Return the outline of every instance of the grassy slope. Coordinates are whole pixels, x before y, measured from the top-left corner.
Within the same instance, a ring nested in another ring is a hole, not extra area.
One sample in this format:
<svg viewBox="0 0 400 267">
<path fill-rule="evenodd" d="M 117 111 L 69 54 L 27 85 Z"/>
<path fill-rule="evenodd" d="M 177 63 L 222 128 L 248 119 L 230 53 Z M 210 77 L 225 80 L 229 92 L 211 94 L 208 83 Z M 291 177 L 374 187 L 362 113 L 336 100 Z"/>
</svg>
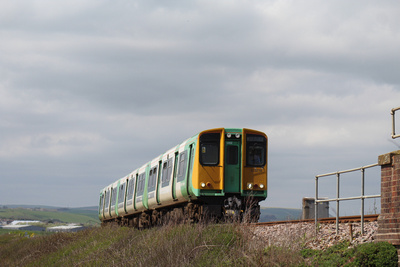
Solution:
<svg viewBox="0 0 400 267">
<path fill-rule="evenodd" d="M 279 262 L 287 266 L 297 266 L 304 262 L 300 254 L 293 255 L 293 251 L 276 251 L 280 254 L 275 256 L 276 248 L 266 252 L 261 241 L 254 238 L 247 228 L 238 227 L 234 225 L 200 225 L 186 225 L 168 226 L 141 231 L 122 227 L 99 227 L 76 233 L 60 233 L 48 236 L 29 238 L 14 235 L 0 235 L 0 256 L 5 266 L 23 266 L 29 264 L 33 266 L 110 266 L 114 265 L 127 266 L 274 266 Z"/>
<path fill-rule="evenodd" d="M 233 224 L 223 224 L 219 225 L 207 224 L 187 225 L 168 226 L 139 231 L 123 227 L 97 227 L 76 233 L 57 233 L 46 236 L 39 236 L 29 237 L 24 233 L 15 233 L 0 235 L 0 265 L 5 266 L 227 266 L 231 267 L 238 266 L 381 266 L 397 266 L 397 249 L 388 243 L 376 246 L 380 243 L 372 243 L 348 250 L 349 243 L 340 244 L 325 251 L 302 250 L 304 242 L 303 236 L 297 236 L 290 235 L 291 242 L 279 245 L 271 245 L 266 238 L 257 238 L 252 231 L 252 228 Z"/>
</svg>

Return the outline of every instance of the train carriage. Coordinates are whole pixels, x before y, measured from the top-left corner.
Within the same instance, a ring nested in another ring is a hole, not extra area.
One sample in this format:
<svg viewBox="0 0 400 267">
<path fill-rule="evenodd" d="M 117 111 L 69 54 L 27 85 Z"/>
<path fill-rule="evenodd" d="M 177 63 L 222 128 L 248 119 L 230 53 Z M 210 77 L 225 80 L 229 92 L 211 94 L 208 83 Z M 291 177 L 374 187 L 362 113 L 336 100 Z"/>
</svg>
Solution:
<svg viewBox="0 0 400 267">
<path fill-rule="evenodd" d="M 136 226 L 150 225 L 159 223 L 163 220 L 162 216 L 170 218 L 171 213 L 179 211 L 186 220 L 196 220 L 208 216 L 219 218 L 230 217 L 243 218 L 245 214 L 250 215 L 251 221 L 257 221 L 260 213 L 259 202 L 267 198 L 267 136 L 262 132 L 250 129 L 232 128 L 218 128 L 203 131 L 142 166 L 127 176 L 111 184 L 100 192 L 99 217 L 103 223 L 112 222 Z"/>
</svg>

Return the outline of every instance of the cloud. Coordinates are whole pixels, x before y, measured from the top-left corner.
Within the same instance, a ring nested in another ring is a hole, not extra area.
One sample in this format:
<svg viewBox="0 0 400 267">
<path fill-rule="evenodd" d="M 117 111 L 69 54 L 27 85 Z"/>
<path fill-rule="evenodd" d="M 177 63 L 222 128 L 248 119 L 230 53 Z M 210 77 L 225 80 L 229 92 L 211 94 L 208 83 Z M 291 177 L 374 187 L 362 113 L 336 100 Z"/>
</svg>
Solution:
<svg viewBox="0 0 400 267">
<path fill-rule="evenodd" d="M 51 197 L 57 205 L 97 205 L 98 190 L 201 130 L 217 127 L 246 127 L 265 131 L 269 137 L 270 196 L 266 205 L 297 206 L 302 196 L 313 194 L 313 178 L 317 173 L 372 163 L 379 154 L 398 149 L 395 142 L 390 141 L 390 109 L 397 106 L 400 93 L 398 70 L 400 59 L 400 32 L 397 26 L 399 5 L 395 0 L 377 4 L 373 1 L 330 1 L 322 3 L 315 1 L 234 1 L 195 1 L 183 3 L 176 1 L 159 2 L 155 1 L 71 1 L 55 5 L 50 1 L 25 1 L 0 4 L 0 74 L 0 162 L 3 172 L 1 179 L 4 185 L 0 193 L 9 203 L 44 202 Z M 28 195 L 29 188 L 48 187 L 40 199 L 37 194 Z M 20 197 L 9 189 L 17 187 L 27 194 Z M 282 191 L 289 179 L 294 187 Z M 71 195 L 80 196 L 70 200 Z"/>
</svg>

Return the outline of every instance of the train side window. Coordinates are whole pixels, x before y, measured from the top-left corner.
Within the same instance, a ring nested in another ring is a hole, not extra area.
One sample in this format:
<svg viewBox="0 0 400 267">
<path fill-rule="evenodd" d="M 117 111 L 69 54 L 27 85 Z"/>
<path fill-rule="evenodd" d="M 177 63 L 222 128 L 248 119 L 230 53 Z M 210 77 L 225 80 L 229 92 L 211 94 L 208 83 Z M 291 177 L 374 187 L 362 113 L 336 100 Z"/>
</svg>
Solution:
<svg viewBox="0 0 400 267">
<path fill-rule="evenodd" d="M 105 211 L 107 212 L 109 208 L 110 200 L 110 190 L 109 188 L 106 192 L 105 203 Z"/>
<path fill-rule="evenodd" d="M 153 168 L 155 169 L 150 170 L 149 180 L 148 191 L 149 192 L 154 191 L 155 189 L 157 174 L 157 167 Z"/>
<path fill-rule="evenodd" d="M 102 193 L 100 197 L 99 210 L 99 214 L 103 213 L 101 211 L 103 210 L 104 202 L 104 196 L 105 198 L 104 193 Z"/>
<path fill-rule="evenodd" d="M 125 186 L 126 184 L 124 183 L 120 185 L 118 200 L 118 203 L 123 203 L 125 195 Z"/>
<path fill-rule="evenodd" d="M 162 169 L 162 187 L 168 186 L 169 182 L 168 171 L 168 161 L 165 161 L 162 166 L 163 166 Z"/>
<path fill-rule="evenodd" d="M 183 151 L 183 152 L 179 154 L 179 160 L 178 173 L 178 177 L 177 181 L 179 182 L 184 180 L 186 172 L 187 164 L 187 151 Z"/>
<path fill-rule="evenodd" d="M 134 182 L 134 178 L 131 178 L 128 182 L 127 196 L 127 200 L 131 200 L 133 197 Z"/>
<path fill-rule="evenodd" d="M 139 175 L 138 179 L 138 183 L 137 196 L 142 196 L 144 191 L 145 179 L 145 173 L 143 173 Z"/>
<path fill-rule="evenodd" d="M 265 137 L 258 135 L 247 135 L 246 156 L 246 162 L 247 166 L 256 167 L 261 167 L 265 165 L 266 163 L 266 141 Z"/>
<path fill-rule="evenodd" d="M 117 194 L 116 195 L 117 191 L 117 187 L 115 188 L 113 188 L 112 191 L 112 197 L 111 206 L 114 206 L 116 202 L 116 198 Z"/>
<path fill-rule="evenodd" d="M 218 165 L 219 159 L 219 145 L 216 143 L 203 143 L 201 146 L 201 161 L 202 165 Z"/>
<path fill-rule="evenodd" d="M 170 183 L 171 177 L 173 170 L 173 158 L 170 158 L 168 161 L 168 171 L 167 178 L 168 184 Z"/>
<path fill-rule="evenodd" d="M 162 185 L 160 186 L 164 187 L 168 186 L 170 182 L 171 178 L 172 171 L 173 165 L 173 158 L 169 158 L 166 162 L 163 163 L 162 178 Z"/>
<path fill-rule="evenodd" d="M 207 134 L 203 134 L 200 138 L 200 162 L 202 165 L 209 166 L 216 166 L 219 164 L 220 144 L 220 134 L 218 133 L 209 133 Z"/>
<path fill-rule="evenodd" d="M 158 171 L 158 167 L 155 167 L 153 173 L 154 178 L 153 179 L 153 183 L 154 189 L 157 183 Z"/>
</svg>

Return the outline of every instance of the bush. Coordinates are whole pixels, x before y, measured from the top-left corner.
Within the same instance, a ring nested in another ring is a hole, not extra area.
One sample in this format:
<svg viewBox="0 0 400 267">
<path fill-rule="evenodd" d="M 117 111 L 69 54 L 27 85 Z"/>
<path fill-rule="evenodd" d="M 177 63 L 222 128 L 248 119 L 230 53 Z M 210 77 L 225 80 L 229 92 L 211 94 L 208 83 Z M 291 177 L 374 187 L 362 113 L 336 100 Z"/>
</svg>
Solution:
<svg viewBox="0 0 400 267">
<path fill-rule="evenodd" d="M 346 241 L 322 251 L 318 250 L 305 249 L 301 251 L 303 257 L 309 260 L 310 263 L 315 266 L 391 266 L 398 266 L 397 250 L 394 246 L 386 242 L 370 243 L 365 243 L 353 248 L 349 248 L 350 242 Z"/>
<path fill-rule="evenodd" d="M 304 258 L 309 258 L 313 265 L 322 266 L 343 266 L 351 258 L 352 254 L 348 248 L 350 244 L 348 241 L 345 241 L 328 248 L 328 249 L 324 250 L 317 250 L 305 249 L 300 252 Z"/>
<path fill-rule="evenodd" d="M 355 266 L 398 266 L 398 259 L 397 252 L 396 248 L 392 245 L 386 242 L 379 242 L 375 243 L 369 243 L 363 244 L 355 248 L 355 258 L 354 262 L 353 262 Z"/>
</svg>

